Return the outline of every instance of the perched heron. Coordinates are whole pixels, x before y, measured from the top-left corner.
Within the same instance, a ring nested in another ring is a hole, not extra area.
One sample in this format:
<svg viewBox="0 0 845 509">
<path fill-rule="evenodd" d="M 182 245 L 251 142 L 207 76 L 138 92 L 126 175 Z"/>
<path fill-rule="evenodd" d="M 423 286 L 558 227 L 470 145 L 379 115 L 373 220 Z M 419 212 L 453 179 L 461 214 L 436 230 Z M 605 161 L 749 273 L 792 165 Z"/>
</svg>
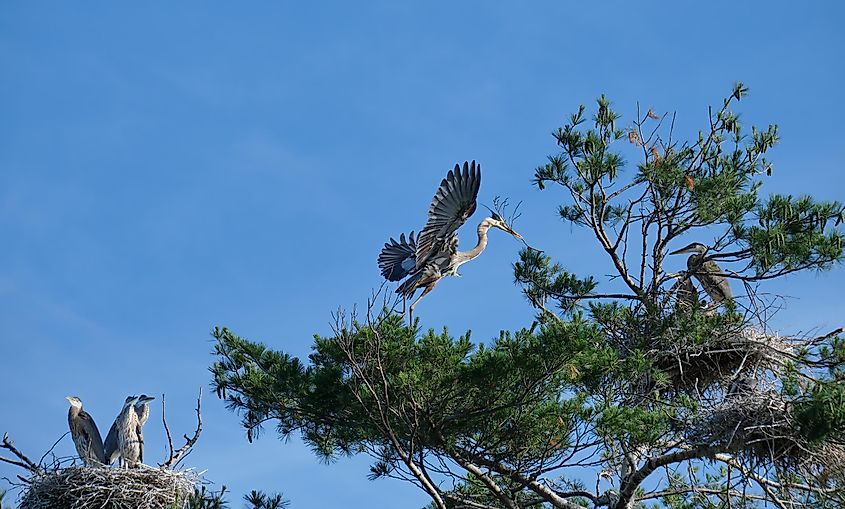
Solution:
<svg viewBox="0 0 845 509">
<path fill-rule="evenodd" d="M 680 278 L 673 285 L 669 290 L 669 294 L 675 297 L 675 309 L 689 310 L 695 308 L 699 305 L 699 295 L 697 289 L 691 280 L 689 274 L 682 274 Z"/>
<path fill-rule="evenodd" d="M 114 421 L 109 430 L 105 442 L 105 454 L 106 464 L 112 464 L 120 455 L 118 440 L 118 422 L 126 406 L 129 405 L 135 396 L 128 396 L 125 400 L 124 405 L 118 416 Z"/>
<path fill-rule="evenodd" d="M 138 418 L 137 432 L 139 443 L 139 462 L 143 464 L 144 440 L 142 428 L 147 421 L 150 413 L 149 402 L 156 398 L 142 394 L 134 405 L 134 409 Z"/>
<path fill-rule="evenodd" d="M 488 241 L 487 232 L 492 227 L 500 229 L 521 240 L 521 235 L 514 231 L 498 213 L 491 211 L 492 215 L 483 219 L 477 227 L 478 241 L 475 247 L 468 251 L 458 251 L 457 229 L 473 214 L 477 207 L 476 202 L 481 180 L 480 164 L 464 162 L 463 169 L 457 164 L 442 181 L 430 205 L 427 222 L 415 240 L 413 231 L 406 237 L 402 233 L 398 241 L 392 238 L 384 246 L 378 258 L 378 264 L 384 277 L 389 281 L 405 280 L 396 290 L 407 302 L 420 287 L 424 290 L 410 306 L 409 312 L 412 317 L 415 305 L 427 294 L 433 290 L 439 280 L 447 276 L 459 276 L 458 269 L 461 265 L 479 256 L 485 249 Z"/>
<path fill-rule="evenodd" d="M 726 300 L 732 298 L 732 292 L 729 284 L 727 280 L 722 274 L 722 270 L 715 261 L 706 259 L 706 254 L 708 250 L 707 246 L 697 242 L 694 242 L 683 248 L 673 252 L 669 253 L 670 255 L 690 253 L 694 253 L 687 259 L 687 266 L 689 273 L 697 279 L 707 294 L 712 300 L 714 305 L 722 304 Z"/>
<path fill-rule="evenodd" d="M 137 395 L 127 399 L 121 412 L 116 419 L 117 431 L 118 450 L 120 457 L 120 465 L 124 467 L 132 468 L 138 465 L 140 454 L 140 441 L 138 435 L 138 427 L 139 419 L 134 407 L 140 398 Z"/>
<path fill-rule="evenodd" d="M 71 435 L 77 451 L 85 465 L 100 464 L 105 463 L 105 457 L 102 439 L 97 426 L 92 417 L 83 408 L 82 400 L 76 396 L 67 396 L 66 398 L 70 404 L 68 415 L 68 421 Z"/>
</svg>

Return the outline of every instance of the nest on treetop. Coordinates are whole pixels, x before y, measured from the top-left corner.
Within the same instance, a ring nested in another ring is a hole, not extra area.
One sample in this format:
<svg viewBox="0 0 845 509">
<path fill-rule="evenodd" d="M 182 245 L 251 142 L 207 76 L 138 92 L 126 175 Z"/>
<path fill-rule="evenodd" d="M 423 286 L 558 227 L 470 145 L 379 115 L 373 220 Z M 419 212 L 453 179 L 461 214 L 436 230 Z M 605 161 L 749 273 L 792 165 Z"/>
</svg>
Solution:
<svg viewBox="0 0 845 509">
<path fill-rule="evenodd" d="M 715 385 L 726 386 L 741 373 L 750 372 L 779 372 L 793 350 L 793 346 L 778 336 L 766 334 L 754 328 L 747 327 L 732 327 L 720 334 L 694 340 L 681 334 L 675 335 L 670 334 L 659 346 L 646 354 L 652 362 L 654 367 L 668 379 L 669 390 L 702 392 Z"/>
<path fill-rule="evenodd" d="M 199 480 L 193 472 L 163 468 L 143 467 L 134 469 L 112 468 L 101 466 L 74 466 L 50 471 L 32 477 L 20 503 L 20 509 L 166 509 L 183 507 Z"/>
<path fill-rule="evenodd" d="M 758 387 L 748 390 L 744 390 L 727 396 L 717 405 L 700 413 L 687 434 L 693 443 L 715 446 L 730 451 L 745 465 L 751 467 L 770 465 L 785 473 L 794 472 L 817 480 L 820 485 L 840 482 L 845 476 L 845 445 L 831 441 L 810 442 L 802 436 L 795 427 L 790 404 L 774 390 Z"/>
</svg>

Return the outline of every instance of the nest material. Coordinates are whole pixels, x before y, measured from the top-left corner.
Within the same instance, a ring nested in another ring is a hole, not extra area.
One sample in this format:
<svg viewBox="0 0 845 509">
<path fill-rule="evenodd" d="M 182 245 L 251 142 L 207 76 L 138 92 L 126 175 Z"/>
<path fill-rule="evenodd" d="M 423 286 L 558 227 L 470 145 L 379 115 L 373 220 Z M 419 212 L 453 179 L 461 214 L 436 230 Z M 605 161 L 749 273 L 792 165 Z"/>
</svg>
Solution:
<svg viewBox="0 0 845 509">
<path fill-rule="evenodd" d="M 177 507 L 182 507 L 189 495 L 191 495 L 198 480 L 192 472 L 152 468 L 129 469 L 85 466 L 60 469 L 33 477 L 29 486 L 24 493 L 20 505 L 20 509 L 159 509 Z"/>
<path fill-rule="evenodd" d="M 814 478 L 822 482 L 827 479 L 841 479 L 845 472 L 845 445 L 829 442 L 812 443 L 803 438 L 794 428 L 789 405 L 775 390 L 758 388 L 727 396 L 720 404 L 702 414 L 689 432 L 691 442 L 721 447 L 733 451 L 749 465 L 771 465 L 785 472 L 793 472 Z"/>
<path fill-rule="evenodd" d="M 742 372 L 755 371 L 779 372 L 792 351 L 792 345 L 778 336 L 768 335 L 752 327 L 731 330 L 703 341 L 694 342 L 682 337 L 669 339 L 665 344 L 661 344 L 661 349 L 649 353 L 656 368 L 668 377 L 670 387 L 677 390 L 697 390 L 701 392 L 716 384 L 726 386 Z"/>
</svg>

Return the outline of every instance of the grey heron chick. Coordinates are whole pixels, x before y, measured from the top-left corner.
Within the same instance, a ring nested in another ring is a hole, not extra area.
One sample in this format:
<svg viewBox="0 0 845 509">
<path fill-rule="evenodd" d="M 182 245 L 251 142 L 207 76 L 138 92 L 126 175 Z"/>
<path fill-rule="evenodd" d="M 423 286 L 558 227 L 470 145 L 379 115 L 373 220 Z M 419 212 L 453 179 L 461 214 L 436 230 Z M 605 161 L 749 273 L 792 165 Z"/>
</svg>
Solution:
<svg viewBox="0 0 845 509">
<path fill-rule="evenodd" d="M 684 273 L 680 277 L 669 290 L 669 294 L 673 296 L 675 301 L 675 309 L 691 310 L 699 305 L 699 297 L 698 290 L 693 283 L 689 274 Z"/>
<path fill-rule="evenodd" d="M 118 440 L 118 422 L 123 410 L 136 396 L 128 396 L 125 401 L 121 411 L 114 421 L 109 430 L 104 444 L 105 450 L 105 462 L 110 465 L 119 458 L 120 454 Z"/>
<path fill-rule="evenodd" d="M 378 258 L 382 276 L 389 281 L 400 281 L 404 279 L 396 291 L 407 302 L 419 288 L 424 290 L 410 306 L 409 311 L 412 318 L 414 308 L 419 300 L 431 291 L 442 278 L 449 276 L 459 276 L 458 269 L 461 265 L 479 256 L 487 246 L 489 228 L 498 228 L 519 239 L 523 239 L 498 213 L 491 211 L 491 216 L 483 218 L 477 228 L 478 241 L 475 247 L 468 251 L 458 251 L 457 231 L 476 210 L 481 178 L 481 166 L 473 161 L 464 163 L 462 168 L 457 164 L 442 181 L 429 207 L 428 220 L 416 239 L 412 231 L 406 238 L 403 233 L 397 242 L 393 237 L 384 246 Z"/>
<path fill-rule="evenodd" d="M 692 253 L 687 262 L 687 268 L 690 274 L 698 280 L 704 290 L 711 299 L 715 305 L 720 305 L 726 300 L 733 297 L 731 288 L 719 265 L 715 261 L 706 259 L 708 247 L 698 242 L 694 242 L 676 251 L 669 253 L 671 255 Z"/>
<path fill-rule="evenodd" d="M 143 463 L 144 442 L 143 431 L 143 427 L 149 417 L 150 412 L 149 403 L 156 398 L 142 394 L 134 405 L 134 409 L 138 418 L 137 432 L 139 443 L 139 462 Z"/>
<path fill-rule="evenodd" d="M 139 399 L 138 395 L 131 398 L 127 398 L 123 408 L 117 419 L 117 427 L 118 449 L 120 456 L 120 465 L 128 468 L 132 468 L 138 465 L 140 454 L 140 441 L 137 433 L 139 420 L 137 413 L 134 408 Z"/>
<path fill-rule="evenodd" d="M 72 438 L 79 456 L 85 465 L 105 464 L 105 457 L 102 439 L 97 426 L 92 417 L 83 408 L 82 400 L 76 396 L 65 396 L 70 404 L 68 414 L 68 422 Z"/>
</svg>

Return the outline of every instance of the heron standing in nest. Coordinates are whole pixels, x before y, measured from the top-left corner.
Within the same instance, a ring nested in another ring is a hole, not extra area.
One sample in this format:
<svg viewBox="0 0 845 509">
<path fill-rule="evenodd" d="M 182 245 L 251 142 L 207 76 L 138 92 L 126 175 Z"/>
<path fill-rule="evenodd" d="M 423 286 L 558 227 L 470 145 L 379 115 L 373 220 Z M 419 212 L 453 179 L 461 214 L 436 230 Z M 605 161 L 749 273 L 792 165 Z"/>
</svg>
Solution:
<svg viewBox="0 0 845 509">
<path fill-rule="evenodd" d="M 142 428 L 149 417 L 149 402 L 156 398 L 142 394 L 134 405 L 133 408 L 137 415 L 138 419 L 137 433 L 139 444 L 139 461 L 143 464 L 143 457 L 144 441 Z M 107 464 L 111 464 L 120 457 L 120 453 L 118 439 L 118 424 L 123 412 L 122 410 L 111 426 L 107 435 L 105 442 L 105 455 Z M 129 404 L 137 396 L 128 396 L 124 403 L 124 407 Z"/>
<path fill-rule="evenodd" d="M 139 442 L 139 462 L 143 464 L 144 443 L 143 430 L 142 428 L 149 418 L 150 412 L 149 403 L 156 398 L 142 394 L 134 405 L 134 409 L 138 418 L 137 430 L 137 434 Z"/>
<path fill-rule="evenodd" d="M 97 426 L 92 417 L 83 408 L 82 400 L 76 396 L 67 396 L 66 398 L 70 404 L 68 415 L 68 421 L 72 438 L 78 453 L 83 462 L 87 466 L 105 463 L 105 458 L 103 442 Z"/>
<path fill-rule="evenodd" d="M 140 441 L 138 435 L 138 430 L 139 418 L 134 406 L 140 399 L 138 396 L 133 396 L 127 399 L 123 408 L 116 421 L 117 429 L 117 433 L 118 449 L 120 457 L 120 464 L 122 467 L 133 468 L 138 465 L 140 454 Z"/>
<path fill-rule="evenodd" d="M 413 230 L 406 239 L 403 233 L 398 241 L 392 238 L 384 246 L 378 258 L 382 276 L 389 281 L 404 281 L 395 292 L 403 296 L 405 303 L 422 287 L 422 292 L 408 309 L 411 319 L 415 307 L 419 300 L 433 290 L 441 279 L 448 276 L 459 276 L 458 269 L 461 265 L 479 256 L 487 246 L 489 228 L 498 228 L 519 239 L 523 239 L 499 214 L 491 210 L 491 216 L 483 218 L 477 228 L 478 241 L 475 247 L 468 251 L 458 251 L 457 230 L 477 209 L 477 197 L 481 180 L 480 165 L 473 161 L 463 163 L 463 169 L 457 164 L 442 181 L 430 205 L 427 222 L 415 240 Z"/>
<path fill-rule="evenodd" d="M 733 298 L 732 291 L 726 277 L 723 274 L 722 270 L 716 262 L 711 259 L 707 259 L 706 255 L 708 247 L 698 242 L 694 242 L 683 248 L 670 253 L 670 255 L 692 253 L 687 262 L 688 273 L 685 277 L 689 278 L 690 275 L 696 278 L 712 301 L 714 306 L 718 306 L 727 300 Z"/>
</svg>

